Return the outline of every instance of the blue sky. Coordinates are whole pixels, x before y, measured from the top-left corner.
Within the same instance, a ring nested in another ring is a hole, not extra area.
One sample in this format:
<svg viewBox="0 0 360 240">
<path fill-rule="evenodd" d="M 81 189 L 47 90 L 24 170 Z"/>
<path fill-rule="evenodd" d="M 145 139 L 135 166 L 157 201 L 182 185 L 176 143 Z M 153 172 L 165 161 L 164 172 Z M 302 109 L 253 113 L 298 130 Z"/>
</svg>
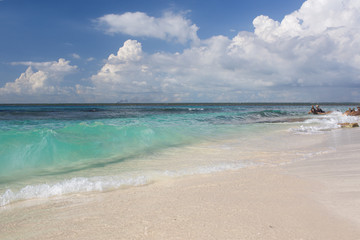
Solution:
<svg viewBox="0 0 360 240">
<path fill-rule="evenodd" d="M 321 101 L 359 101 L 360 91 L 360 52 L 360 5 L 356 0 L 298 1 L 273 0 L 231 1 L 186 1 L 116 1 L 96 0 L 49 1 L 1 0 L 0 8 L 0 103 L 107 102 L 236 102 Z"/>
</svg>

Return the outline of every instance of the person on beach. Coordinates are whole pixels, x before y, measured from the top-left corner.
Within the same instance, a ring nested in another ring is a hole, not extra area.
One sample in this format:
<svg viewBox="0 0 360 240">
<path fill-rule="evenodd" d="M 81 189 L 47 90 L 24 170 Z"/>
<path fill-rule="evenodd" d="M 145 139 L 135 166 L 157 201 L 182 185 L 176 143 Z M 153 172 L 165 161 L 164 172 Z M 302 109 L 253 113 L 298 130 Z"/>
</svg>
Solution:
<svg viewBox="0 0 360 240">
<path fill-rule="evenodd" d="M 349 115 L 354 116 L 359 116 L 360 114 L 360 107 L 358 106 L 356 111 L 355 112 L 355 107 Z"/>
<path fill-rule="evenodd" d="M 352 111 L 350 107 L 348 110 L 344 112 L 344 115 L 350 115 L 350 114 Z"/>
<path fill-rule="evenodd" d="M 325 114 L 329 114 L 333 112 L 332 111 L 328 111 L 326 112 L 322 110 L 319 106 L 320 105 L 316 105 L 316 107 L 315 109 L 313 104 L 311 108 L 311 110 L 307 113 L 310 114 L 323 114 L 321 115 Z M 360 116 L 360 111 L 359 114 Z"/>
<path fill-rule="evenodd" d="M 357 112 L 359 111 L 359 107 L 358 106 L 358 111 L 355 111 L 355 108 L 351 109 L 350 107 L 347 111 L 345 111 L 344 115 L 349 116 L 360 115 L 360 111 L 358 114 Z"/>
<path fill-rule="evenodd" d="M 316 112 L 319 113 L 326 113 L 318 106 L 320 105 L 316 105 Z"/>
<path fill-rule="evenodd" d="M 310 114 L 317 114 L 316 110 L 313 104 L 311 108 L 311 110 L 307 113 Z"/>
<path fill-rule="evenodd" d="M 358 105 L 357 110 L 354 109 L 356 108 L 351 109 L 350 107 L 349 110 L 345 111 L 344 115 L 349 116 L 360 116 L 360 108 Z"/>
</svg>

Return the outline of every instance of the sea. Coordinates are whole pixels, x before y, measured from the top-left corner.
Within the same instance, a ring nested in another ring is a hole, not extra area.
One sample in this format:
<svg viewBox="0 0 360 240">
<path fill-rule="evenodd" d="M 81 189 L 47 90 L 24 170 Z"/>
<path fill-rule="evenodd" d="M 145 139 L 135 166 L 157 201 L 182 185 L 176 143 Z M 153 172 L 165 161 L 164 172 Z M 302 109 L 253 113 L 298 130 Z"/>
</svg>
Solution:
<svg viewBox="0 0 360 240">
<path fill-rule="evenodd" d="M 287 164 L 332 150 L 333 145 L 319 145 L 325 133 L 340 130 L 339 123 L 360 122 L 358 117 L 344 116 L 343 112 L 358 105 L 351 103 L 328 103 L 320 105 L 324 111 L 333 111 L 325 115 L 308 115 L 312 103 L 185 103 L 183 104 L 70 104 L 0 105 L 0 208 L 19 202 L 93 192 L 102 192 L 145 185 L 158 181 L 198 174 L 209 174 L 222 171 L 231 171 L 244 168 Z"/>
</svg>

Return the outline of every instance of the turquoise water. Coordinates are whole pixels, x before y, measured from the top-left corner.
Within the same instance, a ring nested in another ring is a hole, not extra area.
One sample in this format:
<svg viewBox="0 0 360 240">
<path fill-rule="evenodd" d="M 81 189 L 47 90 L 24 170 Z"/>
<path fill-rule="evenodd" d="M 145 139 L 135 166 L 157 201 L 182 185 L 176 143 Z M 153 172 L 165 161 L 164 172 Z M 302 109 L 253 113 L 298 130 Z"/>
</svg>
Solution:
<svg viewBox="0 0 360 240">
<path fill-rule="evenodd" d="M 0 106 L 0 205 L 5 205 L 13 201 L 31 198 L 59 195 L 69 193 L 117 188 L 126 185 L 145 184 L 161 176 L 171 173 L 201 173 L 206 169 L 225 170 L 232 167 L 241 167 L 249 163 L 240 157 L 235 157 L 219 161 L 219 157 L 210 154 L 214 149 L 225 148 L 220 142 L 235 138 L 239 145 L 247 145 L 256 136 L 265 136 L 281 129 L 290 130 L 289 134 L 312 133 L 328 128 L 336 128 L 335 124 L 340 121 L 347 121 L 338 114 L 329 118 L 306 115 L 310 105 L 278 104 L 181 104 L 172 105 L 166 104 L 149 104 L 147 105 L 16 105 Z M 328 105 L 325 110 L 347 110 L 347 105 Z M 197 156 L 207 156 L 206 158 L 194 157 L 195 146 L 197 146 Z"/>
</svg>

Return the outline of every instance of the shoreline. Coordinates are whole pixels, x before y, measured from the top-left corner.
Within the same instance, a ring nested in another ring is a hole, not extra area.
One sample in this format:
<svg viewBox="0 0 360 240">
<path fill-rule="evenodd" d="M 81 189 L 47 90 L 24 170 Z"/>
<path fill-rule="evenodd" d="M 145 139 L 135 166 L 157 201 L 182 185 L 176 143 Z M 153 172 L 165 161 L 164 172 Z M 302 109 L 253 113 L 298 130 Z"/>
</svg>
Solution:
<svg viewBox="0 0 360 240">
<path fill-rule="evenodd" d="M 360 214 L 360 195 L 356 185 L 359 181 L 360 162 L 356 161 L 359 153 L 360 129 L 340 129 L 327 133 L 326 142 L 320 143 L 318 147 L 334 149 L 290 164 L 259 166 L 208 174 L 172 178 L 141 186 L 98 193 L 75 194 L 43 200 L 32 200 L 16 203 L 0 210 L 0 239 L 7 239 L 217 239 L 359 239 L 360 234 L 358 218 Z"/>
<path fill-rule="evenodd" d="M 211 174 L 192 176 L 159 182 L 144 186 L 96 194 L 89 194 L 64 198 L 51 199 L 46 203 L 25 208 L 15 208 L 3 211 L 0 226 L 2 239 L 141 239 L 357 239 L 360 233 L 357 224 L 328 210 L 327 206 L 315 200 L 318 192 L 323 190 L 321 184 L 290 175 L 276 167 L 259 167 Z M 8 217 L 7 224 L 2 222 Z"/>
<path fill-rule="evenodd" d="M 349 129 L 339 129 L 332 132 L 327 140 L 323 145 L 331 146 L 332 150 L 305 160 L 293 163 L 284 169 L 290 174 L 321 184 L 322 188 L 322 192 L 317 196 L 317 200 L 326 205 L 329 210 L 354 222 L 360 227 L 360 191 L 359 187 L 360 177 L 360 163 L 359 159 L 360 153 L 360 128 L 351 128 Z"/>
</svg>

